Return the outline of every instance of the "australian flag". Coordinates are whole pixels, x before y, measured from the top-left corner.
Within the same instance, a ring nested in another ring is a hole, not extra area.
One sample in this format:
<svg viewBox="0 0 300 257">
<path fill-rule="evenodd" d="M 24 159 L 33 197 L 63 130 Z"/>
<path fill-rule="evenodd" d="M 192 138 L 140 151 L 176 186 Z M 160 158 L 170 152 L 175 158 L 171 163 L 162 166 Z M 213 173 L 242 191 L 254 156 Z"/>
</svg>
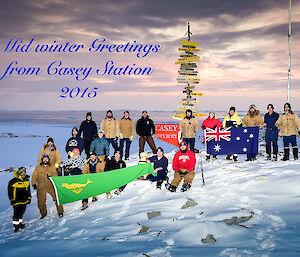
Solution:
<svg viewBox="0 0 300 257">
<path fill-rule="evenodd" d="M 259 127 L 232 127 L 230 128 L 226 128 L 206 129 L 205 132 L 205 140 L 207 148 L 207 153 L 214 155 L 221 155 L 244 154 L 258 154 L 258 149 Z"/>
</svg>

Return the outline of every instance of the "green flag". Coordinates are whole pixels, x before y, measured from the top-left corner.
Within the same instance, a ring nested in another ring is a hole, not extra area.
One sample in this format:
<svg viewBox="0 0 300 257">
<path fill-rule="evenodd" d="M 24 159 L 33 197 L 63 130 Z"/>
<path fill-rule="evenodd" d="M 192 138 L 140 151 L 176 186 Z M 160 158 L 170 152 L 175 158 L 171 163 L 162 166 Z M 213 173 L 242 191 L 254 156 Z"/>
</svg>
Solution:
<svg viewBox="0 0 300 257">
<path fill-rule="evenodd" d="M 61 204 L 69 203 L 91 197 L 107 192 L 125 185 L 139 177 L 146 174 L 151 173 L 155 176 L 158 174 L 153 173 L 154 167 L 149 163 L 145 163 L 147 164 L 138 165 L 106 172 L 89 174 L 72 176 L 54 177 L 49 177 L 54 187 L 58 202 Z"/>
</svg>

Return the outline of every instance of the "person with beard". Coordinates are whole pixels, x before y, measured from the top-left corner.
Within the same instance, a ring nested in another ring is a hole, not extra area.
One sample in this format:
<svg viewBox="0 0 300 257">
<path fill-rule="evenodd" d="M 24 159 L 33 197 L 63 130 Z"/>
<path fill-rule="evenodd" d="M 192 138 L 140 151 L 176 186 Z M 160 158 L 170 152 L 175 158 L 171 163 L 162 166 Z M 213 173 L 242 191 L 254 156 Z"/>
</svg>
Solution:
<svg viewBox="0 0 300 257">
<path fill-rule="evenodd" d="M 259 110 L 257 110 L 255 105 L 253 104 L 251 104 L 248 112 L 245 116 L 242 123 L 243 127 L 253 127 L 258 126 L 262 127 L 262 126 L 264 123 L 264 121 L 261 115 L 260 114 Z M 256 160 L 256 155 L 254 154 L 247 154 L 247 158 L 246 161 L 252 161 Z"/>
<path fill-rule="evenodd" d="M 107 141 L 108 139 L 109 144 L 112 144 L 113 149 L 116 151 L 118 148 L 118 144 L 119 130 L 119 126 L 118 122 L 113 116 L 113 114 L 111 110 L 108 110 L 105 118 L 101 123 L 100 129 L 104 131 Z"/>
<path fill-rule="evenodd" d="M 238 115 L 234 106 L 231 106 L 228 113 L 225 117 L 222 124 L 224 128 L 233 127 L 237 127 L 242 126 L 242 121 L 240 117 Z M 237 154 L 233 154 L 233 160 L 235 162 L 239 161 L 238 160 L 238 156 Z M 231 160 L 231 157 L 232 155 L 227 155 L 225 159 L 227 160 Z"/>
<path fill-rule="evenodd" d="M 14 232 L 18 232 L 21 229 L 25 228 L 26 226 L 23 222 L 23 216 L 26 210 L 26 206 L 31 203 L 31 197 L 29 177 L 26 173 L 26 169 L 25 167 L 21 167 L 14 171 L 14 178 L 13 178 L 9 181 L 7 189 L 8 189 L 8 195 L 9 199 L 14 211 L 13 217 L 13 221 L 12 221 L 14 228 Z"/>
<path fill-rule="evenodd" d="M 119 120 L 120 138 L 120 146 L 119 148 L 121 153 L 121 157 L 123 156 L 123 152 L 124 144 L 126 144 L 125 151 L 125 160 L 129 160 L 129 155 L 130 147 L 134 137 L 135 132 L 135 128 L 134 121 L 130 118 L 130 114 L 129 111 L 125 111 L 124 114 L 124 115 L 120 121 Z"/>
<path fill-rule="evenodd" d="M 274 108 L 273 104 L 268 104 L 267 108 L 268 112 L 264 116 L 264 123 L 261 127 L 261 128 L 265 126 L 266 127 L 265 136 L 267 158 L 267 160 L 271 160 L 272 146 L 273 144 L 273 160 L 277 162 L 278 146 L 278 129 L 275 125 L 279 117 L 279 113 L 274 112 Z"/>
<path fill-rule="evenodd" d="M 67 175 L 81 175 L 85 164 L 85 159 L 80 155 L 80 151 L 78 148 L 74 148 L 72 152 L 72 156 L 70 159 L 63 163 L 61 165 L 65 167 L 68 167 L 68 173 L 70 174 L 64 174 Z"/>
<path fill-rule="evenodd" d="M 61 155 L 54 142 L 53 138 L 49 137 L 46 144 L 44 144 L 40 153 L 38 157 L 38 164 L 39 164 L 42 157 L 42 156 L 47 155 L 49 156 L 51 161 L 51 165 L 55 165 L 55 166 L 57 169 L 62 161 Z"/>
<path fill-rule="evenodd" d="M 90 155 L 90 151 L 89 153 L 91 143 L 96 136 L 97 138 L 97 127 L 96 123 L 92 120 L 92 114 L 91 112 L 87 112 L 86 116 L 86 120 L 82 121 L 78 132 L 78 136 L 81 137 L 82 132 L 83 133 L 84 145 L 85 149 L 85 153 L 88 159 Z"/>
<path fill-rule="evenodd" d="M 83 170 L 83 174 L 87 174 L 98 173 L 104 172 L 105 165 L 106 163 L 104 160 L 103 156 L 101 157 L 97 156 L 95 152 L 90 153 L 90 157 L 85 164 Z M 88 198 L 82 200 L 82 205 L 81 210 L 86 210 L 84 209 L 88 208 Z M 96 202 L 97 200 L 97 196 L 95 196 L 92 198 L 92 202 Z M 107 195 L 110 195 L 110 192 L 107 192 Z"/>
<path fill-rule="evenodd" d="M 189 150 L 186 142 L 182 141 L 179 146 L 180 150 L 175 154 L 173 161 L 174 178 L 170 185 L 166 185 L 166 186 L 168 190 L 175 193 L 178 186 L 182 179 L 184 179 L 183 185 L 181 189 L 182 193 L 183 192 L 187 190 L 191 187 L 191 184 L 195 175 L 195 171 L 194 171 L 196 163 L 195 153 L 193 151 Z"/>
<path fill-rule="evenodd" d="M 293 151 L 293 155 L 295 160 L 299 159 L 298 158 L 298 150 L 296 137 L 297 133 L 297 128 L 300 135 L 300 124 L 298 116 L 291 110 L 291 106 L 289 102 L 284 105 L 284 114 L 281 115 L 275 125 L 280 128 L 279 136 L 283 136 L 284 150 L 284 156 L 282 160 L 285 161 L 289 160 L 290 151 L 289 146 L 291 144 Z"/>
<path fill-rule="evenodd" d="M 34 189 L 38 190 L 37 191 L 38 208 L 39 208 L 41 216 L 40 219 L 42 219 L 47 215 L 46 198 L 48 192 L 51 196 L 56 205 L 57 210 L 59 218 L 63 218 L 63 206 L 58 204 L 53 186 L 48 177 L 53 177 L 58 176 L 57 172 L 55 168 L 51 163 L 51 161 L 49 155 L 43 155 L 40 163 L 35 169 L 33 173 L 31 183 Z"/>
<path fill-rule="evenodd" d="M 136 130 L 137 136 L 139 140 L 139 154 L 143 152 L 144 152 L 145 143 L 147 142 L 153 153 L 155 154 L 157 153 L 157 149 L 153 138 L 155 137 L 155 127 L 153 122 L 152 119 L 149 118 L 147 111 L 143 111 L 142 113 L 142 117 L 138 120 L 136 126 Z"/>
<path fill-rule="evenodd" d="M 84 141 L 78 134 L 78 130 L 75 126 L 72 130 L 72 137 L 68 139 L 67 143 L 66 144 L 65 150 L 68 155 L 69 160 L 70 159 L 72 154 L 71 154 L 74 148 L 78 148 L 81 154 L 84 149 Z"/>
<path fill-rule="evenodd" d="M 199 129 L 199 126 L 197 118 L 194 116 L 193 115 L 192 110 L 188 109 L 187 111 L 186 109 L 186 117 L 182 119 L 179 125 L 179 129 L 182 135 L 183 141 L 185 141 L 190 150 L 194 152 L 195 140 L 196 134 Z"/>
<path fill-rule="evenodd" d="M 90 153 L 95 152 L 97 156 L 101 156 L 106 159 L 107 157 L 108 159 L 110 151 L 109 147 L 109 143 L 107 139 L 105 138 L 105 134 L 103 130 L 99 130 L 98 133 L 98 137 L 94 139 L 92 143 L 91 144 L 90 149 Z"/>
</svg>

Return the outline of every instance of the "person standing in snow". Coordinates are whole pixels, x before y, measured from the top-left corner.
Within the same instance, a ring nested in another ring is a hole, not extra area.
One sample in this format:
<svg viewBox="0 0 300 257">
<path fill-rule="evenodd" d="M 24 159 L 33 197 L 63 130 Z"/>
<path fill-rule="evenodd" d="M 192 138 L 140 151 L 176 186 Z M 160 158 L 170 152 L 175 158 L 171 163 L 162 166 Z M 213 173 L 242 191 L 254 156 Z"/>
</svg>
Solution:
<svg viewBox="0 0 300 257">
<path fill-rule="evenodd" d="M 264 121 L 259 111 L 254 104 L 251 104 L 248 112 L 245 116 L 242 123 L 243 127 L 253 127 L 258 126 L 262 127 L 262 126 L 264 123 Z M 246 161 L 252 161 L 256 160 L 256 154 L 247 154 L 247 158 Z"/>
<path fill-rule="evenodd" d="M 158 147 L 157 150 L 157 155 L 151 156 L 147 161 L 153 163 L 154 169 L 153 173 L 157 173 L 157 176 L 153 176 L 152 174 L 147 175 L 146 180 L 150 180 L 152 182 L 157 182 L 156 185 L 157 189 L 161 189 L 161 186 L 164 180 L 166 180 L 166 178 L 168 170 L 168 160 L 164 155 L 164 150 L 160 147 Z"/>
<path fill-rule="evenodd" d="M 29 177 L 26 173 L 26 169 L 25 167 L 21 167 L 14 171 L 14 178 L 13 178 L 9 181 L 7 189 L 8 191 L 8 195 L 9 199 L 14 211 L 13 217 L 13 221 L 12 221 L 14 228 L 14 232 L 18 232 L 21 229 L 25 228 L 26 226 L 23 222 L 23 216 L 25 212 L 27 204 L 31 204 L 31 197 Z"/>
<path fill-rule="evenodd" d="M 223 121 L 223 127 L 226 128 L 231 127 L 235 127 L 242 126 L 242 121 L 240 117 L 238 115 L 234 106 L 231 106 L 228 113 L 225 117 Z M 237 154 L 233 154 L 233 160 L 235 162 L 239 161 L 238 160 L 238 156 Z M 231 157 L 232 155 L 227 155 L 225 159 L 227 160 L 231 160 Z"/>
<path fill-rule="evenodd" d="M 56 146 L 55 146 L 53 138 L 49 137 L 46 144 L 44 144 L 40 153 L 38 157 L 38 164 L 39 164 L 42 157 L 42 156 L 47 155 L 50 157 L 51 161 L 51 165 L 55 165 L 55 166 L 57 169 L 62 161 L 62 160 L 60 152 Z"/>
<path fill-rule="evenodd" d="M 124 144 L 126 144 L 125 149 L 125 160 L 129 160 L 129 156 L 130 146 L 132 142 L 134 137 L 135 131 L 134 121 L 130 118 L 130 114 L 129 111 L 125 111 L 124 114 L 124 115 L 119 122 L 120 136 L 120 146 L 119 148 L 121 153 L 121 157 L 123 156 L 123 152 Z"/>
<path fill-rule="evenodd" d="M 222 122 L 215 118 L 215 114 L 214 112 L 210 112 L 208 118 L 203 121 L 201 128 L 204 130 L 206 130 L 208 128 L 212 129 L 216 129 L 217 127 L 221 128 L 222 126 Z M 206 157 L 206 161 L 209 161 L 210 159 L 210 154 L 207 154 Z M 217 160 L 217 155 L 213 155 L 213 159 Z"/>
<path fill-rule="evenodd" d="M 83 174 L 87 174 L 98 173 L 104 172 L 105 165 L 106 163 L 104 160 L 103 155 L 102 157 L 98 157 L 95 152 L 90 153 L 90 157 L 85 164 L 83 170 Z M 85 210 L 88 206 L 88 198 L 82 200 L 82 205 L 81 210 Z M 97 200 L 97 196 L 95 196 L 92 198 L 92 202 L 96 202 Z M 107 195 L 110 195 L 110 192 L 107 192 Z"/>
<path fill-rule="evenodd" d="M 91 112 L 87 112 L 86 116 L 86 120 L 82 121 L 78 132 L 78 136 L 81 137 L 82 132 L 83 133 L 84 145 L 85 149 L 85 153 L 88 159 L 90 155 L 90 151 L 89 153 L 91 143 L 96 136 L 97 138 L 97 127 L 96 123 L 92 120 L 92 114 Z"/>
<path fill-rule="evenodd" d="M 152 119 L 149 118 L 147 111 L 143 111 L 142 113 L 142 117 L 138 120 L 136 126 L 136 130 L 137 136 L 139 140 L 139 154 L 142 152 L 144 152 L 145 143 L 147 142 L 153 153 L 156 154 L 157 153 L 157 149 L 153 138 L 155 137 L 155 126 Z"/>
<path fill-rule="evenodd" d="M 279 113 L 274 112 L 274 108 L 273 104 L 268 104 L 267 108 L 268 112 L 264 116 L 264 124 L 260 127 L 266 127 L 265 137 L 266 145 L 267 160 L 271 160 L 272 146 L 273 144 L 273 160 L 277 162 L 278 146 L 278 129 L 275 125 L 279 117 Z"/>
<path fill-rule="evenodd" d="M 108 110 L 105 118 L 101 123 L 100 129 L 104 131 L 107 141 L 108 139 L 109 144 L 112 144 L 113 149 L 116 151 L 118 148 L 118 142 L 119 132 L 119 124 L 117 120 L 113 117 L 113 114 L 111 110 Z"/>
<path fill-rule="evenodd" d="M 194 152 L 195 140 L 196 134 L 199 129 L 199 124 L 197 118 L 194 116 L 193 115 L 192 110 L 188 109 L 187 111 L 186 109 L 186 115 L 181 121 L 179 125 L 179 129 L 182 135 L 183 141 L 185 141 L 190 150 Z"/>
<path fill-rule="evenodd" d="M 98 133 L 98 137 L 94 139 L 92 143 L 91 144 L 90 149 L 90 153 L 95 152 L 97 156 L 103 156 L 107 158 L 108 156 L 109 158 L 109 151 L 110 153 L 109 147 L 109 143 L 107 139 L 105 138 L 105 134 L 103 130 L 99 130 Z"/>
<path fill-rule="evenodd" d="M 296 138 L 297 132 L 297 128 L 300 135 L 299 129 L 300 131 L 300 124 L 298 116 L 291 110 L 291 106 L 289 102 L 284 105 L 284 114 L 281 115 L 275 125 L 280 128 L 279 136 L 283 136 L 284 150 L 284 156 L 282 160 L 285 161 L 289 160 L 290 151 L 289 146 L 290 143 L 292 147 L 294 159 L 297 160 L 298 158 L 298 150 Z"/>
<path fill-rule="evenodd" d="M 187 145 L 185 141 L 180 142 L 180 149 L 175 155 L 173 161 L 174 178 L 170 185 L 166 187 L 168 190 L 175 193 L 178 186 L 182 179 L 184 179 L 183 185 L 181 189 L 182 193 L 183 192 L 187 190 L 191 187 L 192 182 L 195 175 L 195 171 L 194 171 L 196 163 L 195 153 L 193 151 L 189 150 Z"/>
<path fill-rule="evenodd" d="M 53 186 L 49 179 L 48 180 L 48 176 L 53 177 L 58 176 L 57 172 L 55 168 L 51 163 L 49 155 L 43 155 L 40 164 L 36 167 L 32 176 L 31 185 L 32 183 L 33 188 L 37 190 L 37 193 L 38 207 L 40 211 L 41 215 L 40 219 L 42 219 L 47 215 L 46 198 L 47 193 L 49 193 L 52 197 L 53 201 L 55 202 L 59 218 L 63 218 L 63 206 L 58 204 Z"/>
<path fill-rule="evenodd" d="M 69 168 L 69 172 L 67 172 L 71 175 L 78 175 L 82 174 L 82 171 L 84 167 L 85 163 L 85 159 L 80 155 L 80 151 L 78 148 L 74 148 L 72 152 L 72 157 L 68 160 L 66 162 L 62 163 L 62 166 L 68 166 Z M 64 175 L 69 175 L 67 174 L 66 174 Z"/>
<path fill-rule="evenodd" d="M 68 139 L 67 143 L 66 144 L 65 150 L 68 155 L 69 160 L 71 158 L 71 154 L 74 148 L 78 148 L 80 151 L 80 155 L 84 149 L 84 141 L 78 134 L 78 130 L 75 126 L 72 130 L 72 137 Z"/>
</svg>

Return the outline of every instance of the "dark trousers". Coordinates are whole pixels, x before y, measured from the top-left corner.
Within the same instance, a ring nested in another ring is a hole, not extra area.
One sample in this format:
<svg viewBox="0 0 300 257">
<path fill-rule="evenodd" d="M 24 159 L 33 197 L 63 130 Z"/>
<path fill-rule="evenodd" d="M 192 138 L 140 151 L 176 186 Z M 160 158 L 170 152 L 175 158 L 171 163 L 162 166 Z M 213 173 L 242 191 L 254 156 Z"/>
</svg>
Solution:
<svg viewBox="0 0 300 257">
<path fill-rule="evenodd" d="M 267 129 L 266 132 L 265 136 L 266 146 L 266 153 L 269 155 L 271 155 L 272 151 L 272 145 L 273 147 L 273 154 L 277 154 L 278 152 L 278 129 L 271 129 L 273 130 Z"/>
<path fill-rule="evenodd" d="M 195 140 L 195 138 L 183 138 L 183 142 L 184 140 L 187 144 L 189 149 L 194 152 Z"/>
<path fill-rule="evenodd" d="M 293 148 L 296 147 L 297 147 L 296 135 L 292 135 L 290 136 L 283 136 L 284 149 L 285 148 L 289 148 L 289 144 L 291 144 Z"/>
<path fill-rule="evenodd" d="M 151 180 L 149 181 L 153 182 L 161 180 L 165 180 L 166 178 L 167 173 L 164 171 L 160 172 L 158 172 L 156 177 L 151 174 L 150 173 L 147 177 L 147 180 Z"/>
<path fill-rule="evenodd" d="M 122 138 L 124 139 L 120 139 L 120 147 L 119 147 L 121 154 L 121 158 L 123 155 L 123 151 L 124 145 L 125 143 L 125 159 L 128 158 L 129 158 L 129 154 L 131 143 L 132 141 L 128 138 Z"/>
<path fill-rule="evenodd" d="M 109 144 L 111 144 L 115 151 L 118 150 L 118 144 L 116 140 L 114 139 L 116 138 L 105 138 L 108 140 Z"/>
<path fill-rule="evenodd" d="M 256 158 L 256 154 L 247 154 L 247 159 L 255 159 Z"/>
<path fill-rule="evenodd" d="M 19 205 L 13 206 L 14 213 L 13 216 L 13 224 L 15 225 L 19 225 L 22 221 L 23 216 L 25 212 L 26 208 L 27 205 L 25 204 L 21 204 Z"/>
<path fill-rule="evenodd" d="M 84 139 L 85 151 L 85 153 L 87 157 L 87 160 L 90 156 L 90 146 L 92 142 L 92 140 L 88 140 Z"/>
<path fill-rule="evenodd" d="M 145 143 L 147 142 L 153 153 L 155 154 L 157 153 L 157 149 L 155 145 L 155 143 L 152 137 L 153 136 L 140 136 L 139 141 L 139 153 L 144 152 Z"/>
</svg>

